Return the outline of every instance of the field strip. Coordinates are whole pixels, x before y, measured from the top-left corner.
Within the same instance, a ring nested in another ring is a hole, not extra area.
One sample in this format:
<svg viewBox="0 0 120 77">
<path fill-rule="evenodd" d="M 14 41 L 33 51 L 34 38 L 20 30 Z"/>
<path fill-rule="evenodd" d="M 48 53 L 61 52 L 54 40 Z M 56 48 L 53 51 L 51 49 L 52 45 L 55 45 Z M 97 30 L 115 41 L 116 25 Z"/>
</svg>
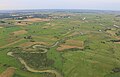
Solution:
<svg viewBox="0 0 120 77">
<path fill-rule="evenodd" d="M 0 47 L 0 48 L 4 48 L 17 43 L 25 39 L 20 39 L 18 40 L 13 42 L 6 45 Z"/>
<path fill-rule="evenodd" d="M 9 67 L 8 69 L 7 67 L 7 71 L 6 69 L 2 74 L 1 72 L 0 77 L 13 77 L 13 76 L 15 72 L 15 68 L 11 67 Z"/>
</svg>

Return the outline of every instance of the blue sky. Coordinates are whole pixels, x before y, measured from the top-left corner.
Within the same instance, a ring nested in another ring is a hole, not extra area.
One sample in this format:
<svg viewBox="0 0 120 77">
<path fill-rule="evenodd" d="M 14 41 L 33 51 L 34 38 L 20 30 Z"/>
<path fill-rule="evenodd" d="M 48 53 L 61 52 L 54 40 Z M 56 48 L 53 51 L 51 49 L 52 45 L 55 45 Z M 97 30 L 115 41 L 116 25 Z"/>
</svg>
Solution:
<svg viewBox="0 0 120 77">
<path fill-rule="evenodd" d="M 21 9 L 91 9 L 106 10 L 120 10 L 120 0 L 0 0 L 0 10 L 6 10 Z"/>
</svg>

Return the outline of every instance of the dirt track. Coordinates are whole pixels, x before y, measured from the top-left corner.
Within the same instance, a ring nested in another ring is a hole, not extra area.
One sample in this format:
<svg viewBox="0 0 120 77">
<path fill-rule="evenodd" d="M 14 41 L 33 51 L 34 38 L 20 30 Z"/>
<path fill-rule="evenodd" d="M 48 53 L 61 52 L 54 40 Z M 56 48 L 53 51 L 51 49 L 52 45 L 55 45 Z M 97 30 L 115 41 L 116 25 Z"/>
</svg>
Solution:
<svg viewBox="0 0 120 77">
<path fill-rule="evenodd" d="M 16 41 L 8 44 L 0 47 L 0 48 L 4 48 L 14 44 L 19 42 L 25 39 L 20 39 Z"/>
<path fill-rule="evenodd" d="M 18 57 L 17 59 L 22 63 L 20 64 L 23 64 L 28 71 L 36 73 L 46 73 L 44 72 L 49 73 L 55 74 L 56 77 L 64 77 L 62 75 L 55 70 L 48 69 L 46 70 L 36 70 L 28 66 L 27 64 L 22 58 Z M 8 52 L 7 55 L 12 57 L 16 57 L 13 55 L 13 52 Z M 52 47 L 56 46 L 56 44 L 57 46 L 59 42 L 56 42 L 55 45 L 54 43 Z M 45 52 L 43 53 L 47 53 L 47 50 L 45 49 L 44 48 Z M 35 48 L 35 47 L 34 46 L 34 48 Z M 37 53 L 37 52 L 36 51 L 36 53 Z"/>
</svg>

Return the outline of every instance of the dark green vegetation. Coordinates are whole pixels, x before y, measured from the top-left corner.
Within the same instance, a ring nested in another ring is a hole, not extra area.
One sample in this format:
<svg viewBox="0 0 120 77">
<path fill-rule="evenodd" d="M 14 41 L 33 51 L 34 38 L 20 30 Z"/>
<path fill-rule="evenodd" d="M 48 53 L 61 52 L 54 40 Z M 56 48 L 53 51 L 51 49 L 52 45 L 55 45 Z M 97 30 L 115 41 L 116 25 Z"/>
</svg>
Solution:
<svg viewBox="0 0 120 77">
<path fill-rule="evenodd" d="M 29 66 L 36 69 L 41 69 L 39 70 L 43 69 L 46 69 L 46 67 L 49 67 L 53 65 L 54 61 L 47 58 L 47 55 L 42 53 L 20 53 L 18 54 L 17 52 L 16 56 L 22 57 L 27 63 L 28 65 L 29 63 Z"/>
<path fill-rule="evenodd" d="M 31 23 L 26 25 L 24 24 L 20 25 L 19 23 L 16 27 L 16 20 L 21 20 L 20 24 L 21 23 L 25 21 L 22 21 L 27 18 L 21 19 L 23 20 L 19 19 L 14 18 L 4 19 L 6 17 L 2 17 L 0 21 L 0 72 L 2 72 L 9 67 L 13 67 L 17 68 L 14 76 L 12 77 L 53 77 L 55 76 L 51 73 L 33 73 L 27 70 L 20 62 L 17 58 L 13 57 L 7 55 L 8 52 L 14 52 L 15 57 L 20 57 L 25 60 L 28 66 L 34 69 L 39 70 L 43 70 L 52 69 L 56 71 L 65 77 L 120 77 L 120 25 L 120 20 L 119 13 L 95 13 L 65 12 L 61 13 L 57 12 L 53 13 L 39 13 L 35 14 L 35 15 L 31 13 L 34 17 L 35 18 L 44 18 L 51 19 L 48 21 L 39 21 L 35 22 L 31 21 L 27 21 L 27 23 Z M 36 53 L 39 52 L 43 52 L 43 50 L 39 49 L 39 47 L 35 49 L 32 47 L 35 45 L 40 45 L 44 46 L 40 48 L 48 49 L 46 53 Z M 76 48 L 76 46 L 82 46 L 79 42 L 83 42 L 83 49 Z M 62 45 L 65 50 L 61 51 L 57 50 L 57 48 L 61 47 L 62 49 Z M 73 43 L 77 42 L 78 40 L 78 44 Z"/>
</svg>

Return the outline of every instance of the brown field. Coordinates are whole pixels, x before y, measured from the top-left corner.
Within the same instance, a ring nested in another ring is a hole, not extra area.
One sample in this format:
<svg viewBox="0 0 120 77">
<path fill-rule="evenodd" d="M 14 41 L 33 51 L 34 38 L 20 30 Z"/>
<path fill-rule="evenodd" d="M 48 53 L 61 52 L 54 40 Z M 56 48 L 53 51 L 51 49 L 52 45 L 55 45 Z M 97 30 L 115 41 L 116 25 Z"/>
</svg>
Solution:
<svg viewBox="0 0 120 77">
<path fill-rule="evenodd" d="M 60 46 L 56 49 L 59 51 L 63 51 L 63 50 L 75 48 L 82 49 L 84 48 L 84 42 L 83 41 L 73 40 L 67 40 L 65 43 L 65 44 L 58 45 Z"/>
<path fill-rule="evenodd" d="M 46 21 L 50 21 L 50 19 L 46 19 L 36 18 L 27 18 L 29 19 L 19 20 L 15 20 L 15 23 L 14 24 L 18 26 L 24 26 L 32 24 L 34 22 L 41 22 Z"/>
<path fill-rule="evenodd" d="M 116 44 L 120 44 L 120 42 L 116 42 Z"/>
<path fill-rule="evenodd" d="M 11 68 L 7 68 L 7 70 L 5 70 L 1 75 L 0 73 L 0 77 L 13 77 L 13 76 L 15 72 L 15 68 L 9 67 Z"/>
<path fill-rule="evenodd" d="M 75 46 L 65 45 L 61 44 L 63 45 L 59 45 L 61 46 L 57 48 L 58 51 L 62 51 L 68 49 L 76 48 L 81 49 L 83 49 L 83 47 Z"/>
<path fill-rule="evenodd" d="M 24 26 L 32 24 L 31 22 L 22 21 L 21 19 L 21 21 L 17 21 L 16 20 L 15 25 L 20 26 Z M 20 23 L 19 24 L 19 22 L 20 22 Z"/>
<path fill-rule="evenodd" d="M 65 44 L 70 45 L 82 47 L 84 46 L 84 42 L 83 41 L 75 40 L 67 40 Z"/>
<path fill-rule="evenodd" d="M 49 21 L 51 19 L 47 19 L 35 18 L 30 18 L 28 19 L 24 19 L 23 21 L 36 22 L 45 21 Z"/>
<path fill-rule="evenodd" d="M 27 34 L 27 31 L 23 30 L 21 30 L 13 32 L 14 35 L 18 35 Z"/>
<path fill-rule="evenodd" d="M 27 42 L 25 43 L 20 45 L 20 47 L 29 47 L 35 44 L 40 44 L 47 45 L 47 43 L 43 42 Z"/>
</svg>

